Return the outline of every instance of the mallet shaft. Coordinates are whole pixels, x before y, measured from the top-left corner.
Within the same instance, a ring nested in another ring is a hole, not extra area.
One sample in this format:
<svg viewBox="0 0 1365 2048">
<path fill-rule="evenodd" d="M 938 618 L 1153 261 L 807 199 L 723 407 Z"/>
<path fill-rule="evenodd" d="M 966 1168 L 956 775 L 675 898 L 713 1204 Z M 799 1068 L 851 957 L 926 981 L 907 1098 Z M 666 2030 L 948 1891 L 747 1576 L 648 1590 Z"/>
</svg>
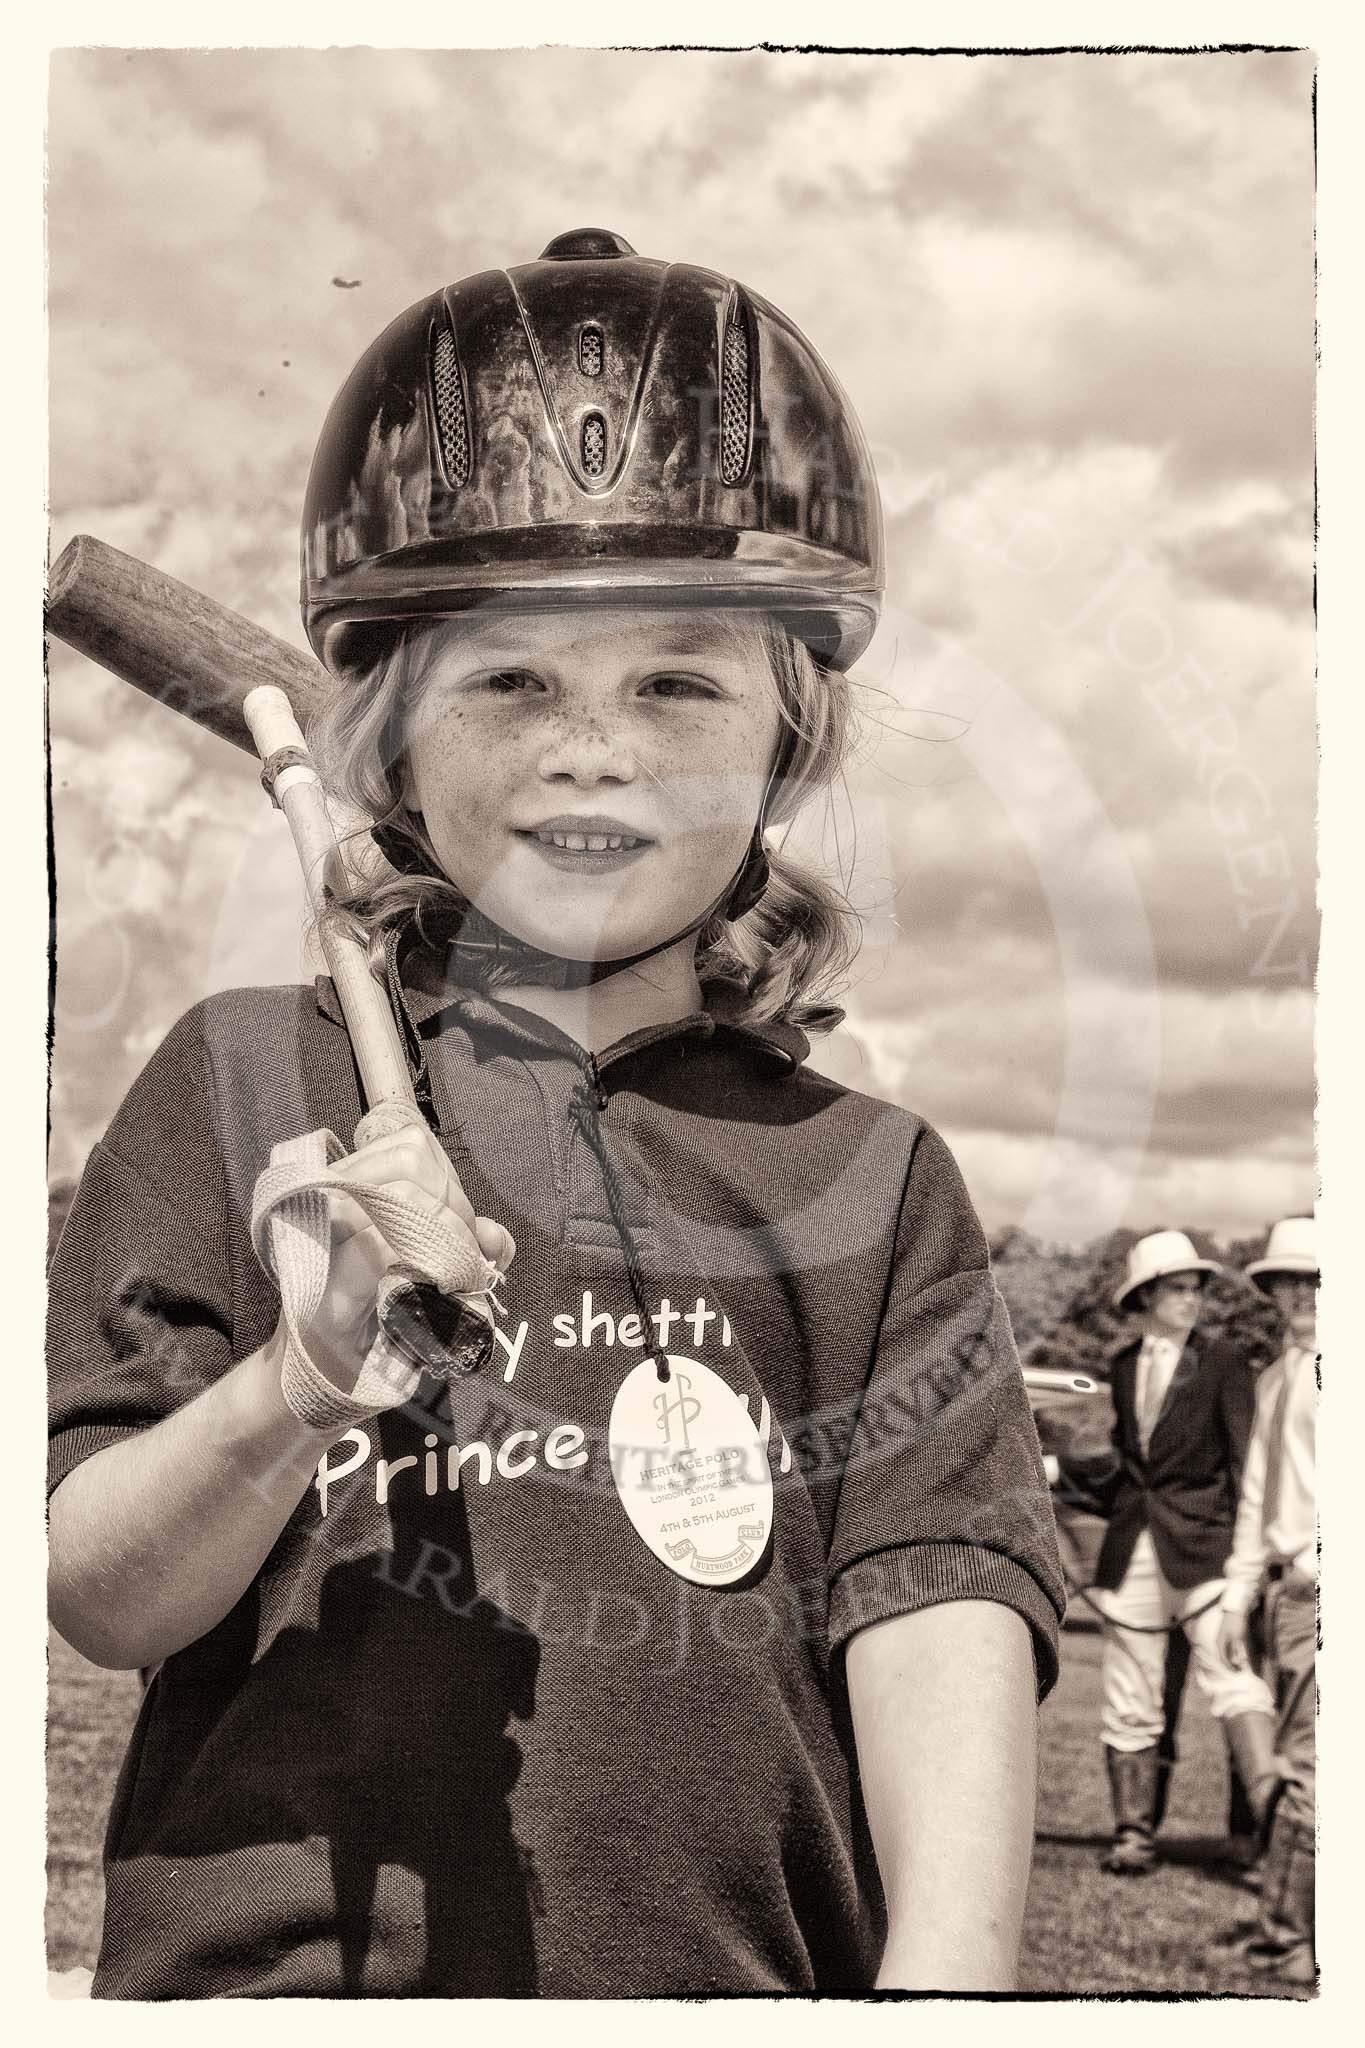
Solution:
<svg viewBox="0 0 1365 2048">
<path fill-rule="evenodd" d="M 278 687 L 266 683 L 250 690 L 242 705 L 245 724 L 267 770 L 286 752 L 289 762 L 274 771 L 272 793 L 286 816 L 300 861 L 311 910 L 318 925 L 324 954 L 342 1007 L 369 1109 L 389 1101 L 416 1107 L 407 1060 L 388 998 L 372 975 L 363 942 L 323 916 L 340 879 L 341 858 L 320 778 L 306 751 L 303 736 L 288 699 Z"/>
</svg>

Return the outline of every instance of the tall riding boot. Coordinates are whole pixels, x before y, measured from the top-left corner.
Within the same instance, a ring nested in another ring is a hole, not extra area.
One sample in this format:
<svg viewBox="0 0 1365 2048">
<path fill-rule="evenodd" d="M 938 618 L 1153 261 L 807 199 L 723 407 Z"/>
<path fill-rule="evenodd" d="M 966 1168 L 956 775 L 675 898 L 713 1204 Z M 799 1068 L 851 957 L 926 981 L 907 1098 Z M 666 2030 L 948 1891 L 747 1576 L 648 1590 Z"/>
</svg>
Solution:
<svg viewBox="0 0 1365 2048">
<path fill-rule="evenodd" d="M 1189 1638 L 1181 1631 L 1177 1631 L 1168 1641 L 1164 1668 L 1162 1708 L 1163 1728 L 1158 1747 L 1158 1785 L 1153 1820 L 1154 1831 L 1159 1831 L 1165 1817 L 1172 1777 L 1178 1756 L 1178 1729 L 1191 1656 Z"/>
<path fill-rule="evenodd" d="M 1166 1813 L 1171 1780 L 1177 1757 L 1173 1732 L 1168 1724 L 1158 1748 L 1156 1791 L 1152 1817 L 1153 1833 L 1159 1831 Z"/>
<path fill-rule="evenodd" d="M 1253 1828 L 1263 1842 L 1270 1819 L 1274 1796 L 1280 1788 L 1281 1780 L 1274 1749 L 1275 1721 L 1269 1713 L 1245 1711 L 1225 1718 L 1222 1726 L 1235 1779 L 1240 1779 Z"/>
<path fill-rule="evenodd" d="M 1157 1745 L 1135 1752 L 1120 1752 L 1106 1745 L 1106 1757 L 1115 1817 L 1114 1839 L 1100 1866 L 1113 1874 L 1137 1875 L 1150 1871 L 1156 1860 L 1154 1823 L 1158 1794 L 1160 1757 Z"/>
<path fill-rule="evenodd" d="M 1227 1834 L 1230 1842 L 1249 1841 L 1255 1850 L 1257 1846 L 1257 1820 L 1237 1760 L 1230 1752 L 1229 1763 Z"/>
<path fill-rule="evenodd" d="M 1312 1830 L 1280 1810 L 1275 1816 L 1266 1855 L 1257 1936 L 1248 1949 L 1247 1961 L 1254 1967 L 1268 1971 L 1291 1985 L 1311 1986 L 1316 1980 L 1315 1951 L 1315 1848 Z"/>
<path fill-rule="evenodd" d="M 1230 1757 L 1228 1811 L 1222 1860 L 1245 1890 L 1260 1889 L 1260 1862 L 1263 1852 L 1263 1839 L 1239 1770 Z"/>
</svg>

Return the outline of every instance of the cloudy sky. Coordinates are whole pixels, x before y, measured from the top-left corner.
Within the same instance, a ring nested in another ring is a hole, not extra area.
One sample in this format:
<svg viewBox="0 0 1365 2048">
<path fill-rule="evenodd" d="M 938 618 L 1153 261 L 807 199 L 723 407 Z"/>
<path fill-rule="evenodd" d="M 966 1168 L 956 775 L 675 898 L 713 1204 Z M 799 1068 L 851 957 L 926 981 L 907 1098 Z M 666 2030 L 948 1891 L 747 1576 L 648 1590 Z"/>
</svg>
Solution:
<svg viewBox="0 0 1365 2048">
<path fill-rule="evenodd" d="M 1079 1240 L 1119 1222 L 1247 1229 L 1312 1201 L 1314 834 L 1311 61 L 1305 56 L 916 58 L 336 51 L 128 52 L 58 53 L 49 107 L 52 551 L 83 530 L 144 557 L 303 645 L 296 609 L 298 510 L 321 415 L 355 357 L 394 313 L 454 276 L 529 259 L 566 227 L 607 225 L 647 254 L 731 272 L 795 317 L 846 384 L 876 452 L 888 520 L 888 618 L 863 666 L 864 745 L 844 796 L 804 837 L 829 862 L 857 840 L 852 892 L 869 922 L 847 1025 L 816 1054 L 827 1072 L 928 1114 L 956 1148 L 986 1222 Z M 246 760 L 61 647 L 53 647 L 51 707 L 60 920 L 53 1171 L 75 1172 L 132 1077 L 180 1010 L 212 988 L 298 977 L 302 917 L 292 854 Z"/>
</svg>

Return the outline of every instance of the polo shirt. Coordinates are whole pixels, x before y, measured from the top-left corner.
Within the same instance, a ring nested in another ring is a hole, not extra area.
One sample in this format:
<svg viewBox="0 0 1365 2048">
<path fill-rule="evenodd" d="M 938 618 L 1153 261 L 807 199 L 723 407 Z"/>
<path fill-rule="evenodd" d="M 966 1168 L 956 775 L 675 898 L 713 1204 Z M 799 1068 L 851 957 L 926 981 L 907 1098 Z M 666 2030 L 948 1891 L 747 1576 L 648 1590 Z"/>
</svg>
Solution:
<svg viewBox="0 0 1365 2048">
<path fill-rule="evenodd" d="M 722 993 L 681 1022 L 633 1033 L 591 1059 L 559 1030 L 511 1001 L 461 993 L 415 970 L 405 998 L 435 1126 L 477 1212 L 505 1222 L 517 1242 L 491 1363 L 450 1388 L 426 1376 L 415 1400 L 351 1431 L 329 1450 L 253 1583 L 216 1628 L 163 1663 L 148 1690 L 118 1785 L 106 1843 L 106 1914 L 94 1996 L 141 1999 L 224 1996 L 631 1996 L 861 1989 L 875 1981 L 886 1913 L 858 1783 L 841 1652 L 858 1628 L 964 1596 L 1007 1604 L 1032 1628 L 1040 1694 L 1054 1681 L 1062 1583 L 1036 1434 L 980 1226 L 946 1145 L 920 1118 L 814 1074 L 793 1026 L 747 1023 Z M 313 987 L 229 990 L 192 1008 L 153 1056 L 88 1163 L 50 1272 L 51 1488 L 92 1453 L 153 1425 L 268 1339 L 279 1301 L 249 1242 L 252 1189 L 275 1141 L 326 1126 L 350 1143 L 362 1102 L 331 983 Z M 707 1365 L 748 1406 L 773 1478 L 773 1536 L 754 1570 L 723 1586 L 681 1578 L 637 1534 L 612 1484 L 606 1429 L 615 1391 L 632 1365 L 660 1350 Z M 569 1105 L 588 1077 L 619 1198 L 614 1216 L 599 1157 Z M 639 1286 L 630 1287 L 621 1223 L 633 1243 Z"/>
</svg>

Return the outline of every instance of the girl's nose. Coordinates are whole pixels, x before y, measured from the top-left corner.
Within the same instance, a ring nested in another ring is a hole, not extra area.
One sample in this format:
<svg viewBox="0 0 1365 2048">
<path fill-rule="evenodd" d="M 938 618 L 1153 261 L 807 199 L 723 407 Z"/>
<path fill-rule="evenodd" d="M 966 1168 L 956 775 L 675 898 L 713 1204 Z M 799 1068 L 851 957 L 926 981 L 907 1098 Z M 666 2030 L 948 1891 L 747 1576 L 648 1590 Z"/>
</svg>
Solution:
<svg viewBox="0 0 1365 2048">
<path fill-rule="evenodd" d="M 565 725 L 549 738 L 542 749 L 538 765 L 542 780 L 551 781 L 563 779 L 585 786 L 600 782 L 628 783 L 634 780 L 637 771 L 634 753 L 624 734 L 597 722 Z"/>
</svg>

